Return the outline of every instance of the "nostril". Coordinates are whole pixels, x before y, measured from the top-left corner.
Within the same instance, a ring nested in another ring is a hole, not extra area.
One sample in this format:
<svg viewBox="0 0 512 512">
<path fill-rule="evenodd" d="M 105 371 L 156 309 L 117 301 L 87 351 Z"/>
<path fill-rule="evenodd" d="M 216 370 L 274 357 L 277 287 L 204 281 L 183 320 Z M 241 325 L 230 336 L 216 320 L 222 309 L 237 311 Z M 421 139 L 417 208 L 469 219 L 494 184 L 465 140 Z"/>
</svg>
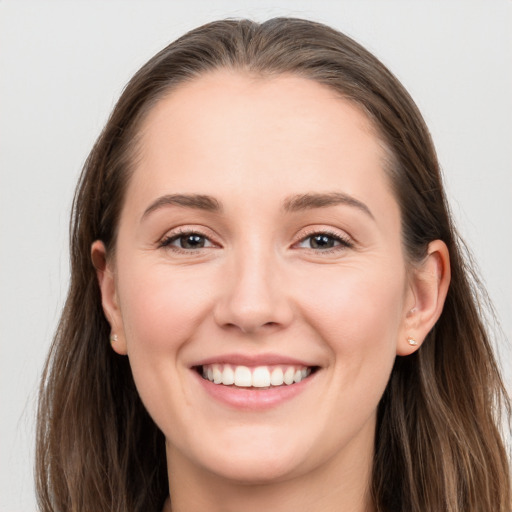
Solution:
<svg viewBox="0 0 512 512">
<path fill-rule="evenodd" d="M 214 319 L 218 326 L 234 332 L 233 327 L 245 334 L 260 332 L 268 332 L 272 330 L 288 326 L 293 318 L 292 307 L 283 290 L 277 290 L 278 285 L 275 281 L 266 279 L 256 270 L 252 267 L 249 276 L 241 276 L 231 287 L 227 286 L 219 297 L 214 307 Z"/>
</svg>

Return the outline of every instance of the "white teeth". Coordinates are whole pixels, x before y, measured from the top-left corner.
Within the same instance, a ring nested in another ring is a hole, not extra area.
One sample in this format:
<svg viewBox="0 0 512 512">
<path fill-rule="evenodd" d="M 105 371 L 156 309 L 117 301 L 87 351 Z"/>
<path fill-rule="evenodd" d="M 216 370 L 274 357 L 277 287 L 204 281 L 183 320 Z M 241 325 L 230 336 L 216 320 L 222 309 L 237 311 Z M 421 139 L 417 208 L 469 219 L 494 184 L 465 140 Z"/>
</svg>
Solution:
<svg viewBox="0 0 512 512">
<path fill-rule="evenodd" d="M 234 373 L 234 384 L 239 387 L 252 387 L 252 377 L 251 372 L 249 368 L 245 366 L 237 366 Z"/>
<path fill-rule="evenodd" d="M 293 367 L 288 367 L 284 373 L 284 383 L 288 385 L 289 385 L 293 384 L 295 371 Z"/>
<path fill-rule="evenodd" d="M 217 384 L 221 383 L 222 379 L 222 372 L 220 367 L 218 364 L 214 364 L 213 367 L 213 381 L 216 385 Z"/>
<path fill-rule="evenodd" d="M 222 384 L 225 385 L 230 385 L 234 384 L 234 372 L 231 366 L 229 365 L 225 365 L 224 368 L 222 375 Z"/>
<path fill-rule="evenodd" d="M 283 371 L 280 367 L 276 367 L 272 372 L 270 376 L 270 381 L 271 385 L 276 386 L 278 386 L 283 385 L 284 381 Z"/>
<path fill-rule="evenodd" d="M 281 386 L 284 384 L 289 385 L 300 382 L 305 378 L 310 375 L 311 369 L 306 367 L 284 366 L 261 366 L 252 368 L 245 366 L 234 366 L 227 364 L 202 365 L 202 376 L 211 382 L 228 386 L 234 385 L 238 387 L 244 387 L 267 388 L 271 386 Z"/>
<path fill-rule="evenodd" d="M 270 386 L 271 382 L 269 369 L 266 367 L 258 367 L 253 370 L 252 376 L 252 387 L 266 387 Z"/>
</svg>

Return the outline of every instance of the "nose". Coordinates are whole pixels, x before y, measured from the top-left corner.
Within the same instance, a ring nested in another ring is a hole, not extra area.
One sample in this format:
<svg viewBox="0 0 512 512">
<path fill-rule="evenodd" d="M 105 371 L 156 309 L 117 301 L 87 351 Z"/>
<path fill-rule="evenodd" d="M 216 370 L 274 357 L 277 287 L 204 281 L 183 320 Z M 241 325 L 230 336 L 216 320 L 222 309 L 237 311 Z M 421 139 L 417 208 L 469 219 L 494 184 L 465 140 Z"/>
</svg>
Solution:
<svg viewBox="0 0 512 512">
<path fill-rule="evenodd" d="M 215 307 L 214 315 L 216 323 L 223 328 L 233 329 L 246 334 L 266 333 L 279 330 L 289 325 L 293 317 L 293 310 L 283 275 L 283 270 L 277 263 L 275 258 L 270 257 L 268 251 L 259 250 L 243 255 L 233 255 L 233 260 L 223 279 L 222 291 Z"/>
</svg>

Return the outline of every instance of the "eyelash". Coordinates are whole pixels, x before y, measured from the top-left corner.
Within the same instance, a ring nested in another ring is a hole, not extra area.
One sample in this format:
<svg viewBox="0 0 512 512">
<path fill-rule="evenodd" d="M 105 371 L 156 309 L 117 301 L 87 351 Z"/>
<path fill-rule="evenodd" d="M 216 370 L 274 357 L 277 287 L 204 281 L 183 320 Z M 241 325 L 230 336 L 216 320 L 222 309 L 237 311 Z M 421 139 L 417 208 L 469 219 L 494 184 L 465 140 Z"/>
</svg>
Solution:
<svg viewBox="0 0 512 512">
<path fill-rule="evenodd" d="M 170 245 L 174 242 L 182 238 L 190 237 L 195 235 L 204 239 L 208 241 L 213 247 L 215 245 L 210 239 L 207 235 L 198 230 L 180 229 L 169 235 L 164 237 L 159 243 L 159 248 L 166 248 L 179 253 L 187 254 L 196 253 L 205 248 L 203 247 L 196 249 L 188 249 L 176 246 Z"/>
<path fill-rule="evenodd" d="M 167 248 L 176 252 L 186 254 L 197 253 L 203 249 L 216 246 L 208 236 L 198 230 L 189 230 L 183 229 L 175 232 L 163 238 L 159 243 L 159 248 Z M 328 230 L 313 230 L 292 245 L 296 246 L 316 236 L 323 236 L 331 239 L 339 245 L 326 249 L 317 249 L 310 247 L 305 249 L 316 253 L 329 254 L 354 247 L 354 243 L 349 238 Z M 190 249 L 174 246 L 172 244 L 182 238 L 193 236 L 194 235 L 200 237 L 208 241 L 211 245 L 207 247 L 202 247 L 195 249 Z"/>
<path fill-rule="evenodd" d="M 326 255 L 352 248 L 354 247 L 353 241 L 349 238 L 338 233 L 323 229 L 318 230 L 313 230 L 301 238 L 295 245 L 301 244 L 308 240 L 318 236 L 324 236 L 332 239 L 339 244 L 333 247 L 326 249 L 317 249 L 310 247 L 306 249 L 315 253 L 318 254 Z"/>
</svg>

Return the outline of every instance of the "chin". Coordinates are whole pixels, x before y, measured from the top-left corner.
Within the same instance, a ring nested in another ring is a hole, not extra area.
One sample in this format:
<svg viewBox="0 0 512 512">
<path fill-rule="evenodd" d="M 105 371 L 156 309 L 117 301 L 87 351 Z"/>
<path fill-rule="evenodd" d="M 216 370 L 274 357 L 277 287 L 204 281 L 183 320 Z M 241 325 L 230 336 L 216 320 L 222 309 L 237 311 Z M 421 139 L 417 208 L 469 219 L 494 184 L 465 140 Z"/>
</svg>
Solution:
<svg viewBox="0 0 512 512">
<path fill-rule="evenodd" d="M 278 435 L 270 430 L 261 431 L 248 429 L 243 438 L 239 437 L 242 432 L 231 432 L 232 436 L 220 436 L 213 439 L 203 438 L 203 442 L 196 445 L 194 449 L 187 454 L 182 452 L 194 466 L 201 467 L 207 472 L 221 478 L 242 484 L 263 484 L 279 481 L 284 481 L 298 475 L 307 470 L 306 466 L 311 462 L 312 457 L 308 457 L 307 443 L 306 439 L 293 439 L 291 435 L 286 436 Z"/>
<path fill-rule="evenodd" d="M 263 485 L 287 480 L 300 473 L 300 465 L 293 461 L 280 457 L 265 458 L 257 457 L 252 454 L 250 458 L 231 457 L 223 463 L 212 464 L 208 466 L 209 471 L 214 473 L 224 479 L 244 485 Z"/>
</svg>

